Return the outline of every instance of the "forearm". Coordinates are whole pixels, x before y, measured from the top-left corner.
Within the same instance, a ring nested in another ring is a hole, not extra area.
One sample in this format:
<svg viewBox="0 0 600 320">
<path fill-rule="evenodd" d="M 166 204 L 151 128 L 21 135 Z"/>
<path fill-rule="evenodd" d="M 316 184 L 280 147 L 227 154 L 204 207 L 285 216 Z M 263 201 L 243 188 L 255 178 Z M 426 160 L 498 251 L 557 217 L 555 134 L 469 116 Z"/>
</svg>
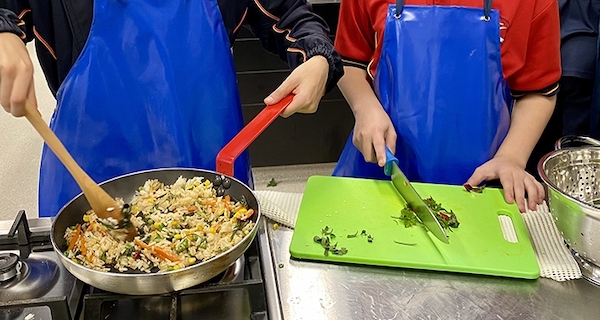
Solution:
<svg viewBox="0 0 600 320">
<path fill-rule="evenodd" d="M 329 28 L 324 20 L 313 12 L 310 4 L 305 0 L 254 0 L 249 8 L 247 20 L 256 36 L 260 39 L 264 48 L 271 52 L 279 55 L 281 59 L 286 61 L 292 70 L 314 56 L 322 56 L 328 61 L 329 69 L 326 86 L 328 92 L 333 88 L 343 73 L 341 58 L 334 49 L 333 44 L 329 36 Z"/>
<path fill-rule="evenodd" d="M 529 94 L 517 100 L 513 107 L 510 127 L 507 135 L 496 154 L 494 158 L 501 157 L 512 158 L 520 167 L 525 168 L 531 153 L 538 141 L 553 112 L 556 101 L 556 97 L 547 97 L 537 94 Z"/>
<path fill-rule="evenodd" d="M 296 68 L 298 65 L 315 56 L 322 56 L 327 60 L 329 67 L 326 89 L 327 92 L 331 91 L 336 85 L 343 73 L 343 68 L 341 58 L 335 50 L 332 42 L 329 36 L 329 28 L 326 22 L 320 17 L 312 12 L 311 6 L 307 2 L 297 0 L 290 10 L 278 21 L 274 27 L 276 35 L 285 39 L 284 43 L 286 47 L 288 63 L 292 69 Z"/>
<path fill-rule="evenodd" d="M 367 80 L 367 75 L 365 70 L 354 67 L 344 66 L 344 75 L 338 83 L 338 87 L 344 96 L 356 118 L 356 116 L 362 113 L 369 113 L 374 108 L 382 108 L 371 86 Z"/>
</svg>

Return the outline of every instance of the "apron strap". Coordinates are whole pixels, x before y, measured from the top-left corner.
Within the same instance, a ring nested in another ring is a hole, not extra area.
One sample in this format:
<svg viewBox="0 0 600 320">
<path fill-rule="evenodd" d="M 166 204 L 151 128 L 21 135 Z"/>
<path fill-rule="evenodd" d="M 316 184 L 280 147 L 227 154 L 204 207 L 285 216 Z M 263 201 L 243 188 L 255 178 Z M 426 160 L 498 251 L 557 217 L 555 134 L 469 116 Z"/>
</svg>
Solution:
<svg viewBox="0 0 600 320">
<path fill-rule="evenodd" d="M 492 0 L 484 0 L 484 13 L 485 21 L 489 21 L 490 20 L 490 16 L 492 4 Z"/>
<path fill-rule="evenodd" d="M 395 17 L 398 18 L 399 18 L 403 10 L 404 6 L 404 0 L 396 0 L 396 10 Z"/>
<path fill-rule="evenodd" d="M 484 0 L 484 16 L 486 21 L 489 21 L 492 4 L 492 0 Z M 404 6 L 404 0 L 396 0 L 396 9 L 395 18 L 399 18 L 403 10 Z"/>
</svg>

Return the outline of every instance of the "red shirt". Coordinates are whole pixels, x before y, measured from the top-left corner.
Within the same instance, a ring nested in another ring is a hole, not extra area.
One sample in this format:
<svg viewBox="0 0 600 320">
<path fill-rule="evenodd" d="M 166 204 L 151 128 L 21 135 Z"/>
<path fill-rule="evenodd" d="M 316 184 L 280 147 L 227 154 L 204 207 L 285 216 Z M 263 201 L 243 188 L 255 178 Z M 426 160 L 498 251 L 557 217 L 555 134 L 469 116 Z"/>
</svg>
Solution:
<svg viewBox="0 0 600 320">
<path fill-rule="evenodd" d="M 561 75 L 560 54 L 560 34 L 558 5 L 556 0 L 494 0 L 492 8 L 498 10 L 500 15 L 501 59 L 504 76 L 511 90 L 519 92 L 541 91 L 542 93 L 551 94 L 556 91 L 556 85 Z M 335 42 L 335 47 L 342 57 L 345 65 L 365 68 L 372 80 L 380 55 L 385 21 L 389 4 L 395 4 L 395 0 L 345 0 L 341 2 L 339 21 Z M 483 0 L 405 0 L 406 5 L 429 5 L 475 7 L 483 8 Z"/>
</svg>

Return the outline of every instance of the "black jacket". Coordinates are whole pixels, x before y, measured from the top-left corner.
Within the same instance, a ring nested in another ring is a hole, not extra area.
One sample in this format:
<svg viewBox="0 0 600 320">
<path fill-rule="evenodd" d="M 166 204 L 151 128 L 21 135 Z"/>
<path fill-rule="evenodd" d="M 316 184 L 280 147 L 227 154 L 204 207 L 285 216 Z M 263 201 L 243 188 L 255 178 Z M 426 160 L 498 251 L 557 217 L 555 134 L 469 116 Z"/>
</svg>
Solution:
<svg viewBox="0 0 600 320">
<path fill-rule="evenodd" d="M 327 92 L 333 88 L 343 73 L 341 60 L 328 36 L 329 28 L 324 20 L 312 12 L 312 6 L 304 0 L 218 0 L 224 23 L 232 46 L 240 24 L 249 25 L 252 31 L 260 40 L 265 49 L 280 56 L 293 69 L 304 61 L 303 51 L 307 59 L 316 55 L 323 55 L 329 62 L 330 67 L 327 85 Z M 0 0 L 0 32 L 11 32 L 20 36 L 25 41 L 36 40 L 36 47 L 39 60 L 51 90 L 54 95 L 83 48 L 90 30 L 93 11 L 93 0 Z M 288 47 L 302 50 L 287 51 Z"/>
</svg>

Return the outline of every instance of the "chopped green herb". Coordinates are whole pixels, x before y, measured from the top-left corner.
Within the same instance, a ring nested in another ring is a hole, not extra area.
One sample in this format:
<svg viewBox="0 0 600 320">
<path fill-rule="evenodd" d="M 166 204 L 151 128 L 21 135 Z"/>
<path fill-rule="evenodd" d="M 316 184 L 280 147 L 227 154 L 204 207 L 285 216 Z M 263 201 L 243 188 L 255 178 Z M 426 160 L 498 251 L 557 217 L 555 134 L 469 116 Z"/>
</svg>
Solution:
<svg viewBox="0 0 600 320">
<path fill-rule="evenodd" d="M 416 243 L 412 243 L 402 242 L 394 240 L 395 243 L 403 245 L 411 246 L 415 246 L 417 245 Z"/>
<path fill-rule="evenodd" d="M 322 234 L 325 235 L 329 235 L 333 233 L 333 228 L 331 229 L 330 230 L 329 226 L 326 226 L 325 228 L 321 230 Z"/>
<path fill-rule="evenodd" d="M 278 266 L 279 268 L 283 268 L 284 266 L 284 264 L 283 263 L 279 263 Z"/>
<path fill-rule="evenodd" d="M 358 231 L 356 233 L 352 234 L 348 234 L 347 237 L 348 238 L 353 238 L 357 237 Z"/>
<path fill-rule="evenodd" d="M 272 179 L 268 182 L 267 187 L 273 187 L 277 186 L 279 182 L 277 182 L 274 178 L 270 178 Z"/>
<path fill-rule="evenodd" d="M 424 200 L 427 205 L 431 208 L 434 213 L 436 213 L 436 217 L 442 226 L 443 228 L 451 230 L 450 227 L 455 228 L 459 227 L 459 222 L 456 217 L 456 216 L 452 210 L 448 211 L 445 209 L 431 197 Z"/>
<path fill-rule="evenodd" d="M 343 247 L 339 249 L 337 247 L 337 242 L 332 245 L 331 240 L 335 239 L 335 234 L 332 234 L 333 230 L 326 226 L 321 232 L 323 236 L 322 237 L 318 236 L 314 236 L 313 241 L 320 244 L 324 249 L 324 256 L 328 256 L 330 252 L 336 255 L 343 255 L 347 253 L 347 249 Z"/>
<path fill-rule="evenodd" d="M 423 199 L 426 205 L 430 207 L 435 214 L 441 226 L 445 229 L 452 231 L 450 228 L 456 228 L 460 225 L 456 217 L 456 216 L 452 210 L 449 211 L 445 209 L 431 197 L 427 198 L 428 199 Z M 422 223 L 413 210 L 407 205 L 406 207 L 402 209 L 399 216 L 392 216 L 393 219 L 403 222 L 405 227 L 411 227 L 417 225 L 422 225 Z"/>
</svg>

